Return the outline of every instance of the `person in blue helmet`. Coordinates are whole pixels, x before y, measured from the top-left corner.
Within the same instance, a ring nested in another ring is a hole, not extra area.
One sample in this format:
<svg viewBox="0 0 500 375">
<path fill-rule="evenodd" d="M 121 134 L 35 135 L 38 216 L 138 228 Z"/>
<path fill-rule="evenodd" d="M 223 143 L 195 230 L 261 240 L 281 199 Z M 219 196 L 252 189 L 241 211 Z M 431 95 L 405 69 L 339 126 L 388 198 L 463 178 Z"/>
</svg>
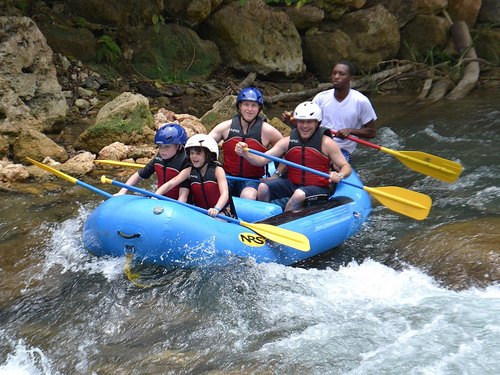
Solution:
<svg viewBox="0 0 500 375">
<path fill-rule="evenodd" d="M 238 142 L 246 142 L 250 148 L 263 152 L 266 151 L 283 138 L 282 134 L 270 124 L 265 121 L 265 117 L 260 114 L 264 104 L 264 98 L 261 92 L 255 87 L 248 87 L 241 90 L 238 95 L 236 101 L 236 108 L 238 113 L 231 119 L 218 124 L 213 128 L 209 134 L 217 143 L 223 140 L 222 149 L 224 154 L 223 159 L 223 168 L 228 176 L 234 176 L 244 178 L 249 180 L 233 180 L 229 179 L 229 186 L 231 195 L 254 200 L 257 198 L 257 190 L 260 180 L 266 173 L 265 166 L 254 166 L 246 160 L 235 153 L 234 149 Z"/>
<path fill-rule="evenodd" d="M 134 186 L 143 179 L 147 179 L 156 172 L 158 180 L 158 188 L 178 175 L 181 171 L 189 166 L 189 161 L 184 150 L 184 146 L 187 140 L 187 134 L 183 127 L 176 123 L 166 123 L 157 130 L 154 141 L 159 147 L 157 155 L 143 168 L 134 174 L 127 180 L 126 184 Z M 187 202 L 189 195 L 189 185 L 182 184 L 174 187 L 165 194 L 167 197 L 178 200 L 183 202 Z M 122 188 L 116 195 L 126 194 L 128 189 Z"/>
</svg>

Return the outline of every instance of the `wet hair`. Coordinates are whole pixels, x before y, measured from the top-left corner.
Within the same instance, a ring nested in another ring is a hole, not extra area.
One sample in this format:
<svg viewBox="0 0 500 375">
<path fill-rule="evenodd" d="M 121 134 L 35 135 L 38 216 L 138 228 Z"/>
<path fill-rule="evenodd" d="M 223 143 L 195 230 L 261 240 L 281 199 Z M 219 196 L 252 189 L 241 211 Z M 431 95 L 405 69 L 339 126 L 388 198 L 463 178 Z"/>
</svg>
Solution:
<svg viewBox="0 0 500 375">
<path fill-rule="evenodd" d="M 337 62 L 336 66 L 337 65 L 340 65 L 338 64 L 344 65 L 348 67 L 349 75 L 352 76 L 356 74 L 356 69 L 354 65 L 350 62 L 345 60 L 344 60 Z"/>
</svg>

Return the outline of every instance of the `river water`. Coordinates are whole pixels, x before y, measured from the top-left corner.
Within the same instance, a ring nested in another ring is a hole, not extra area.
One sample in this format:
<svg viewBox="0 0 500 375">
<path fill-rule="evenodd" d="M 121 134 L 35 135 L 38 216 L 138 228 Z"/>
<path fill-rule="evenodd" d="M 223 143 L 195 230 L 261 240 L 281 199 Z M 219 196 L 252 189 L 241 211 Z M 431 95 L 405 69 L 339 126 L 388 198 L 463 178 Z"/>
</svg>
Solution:
<svg viewBox="0 0 500 375">
<path fill-rule="evenodd" d="M 374 200 L 374 213 L 360 233 L 335 251 L 295 267 L 236 260 L 223 267 L 210 267 L 188 270 L 132 267 L 142 283 L 154 286 L 140 289 L 124 277 L 125 259 L 97 259 L 86 252 L 82 245 L 82 224 L 99 202 L 101 197 L 74 185 L 40 196 L 0 193 L 0 374 L 419 374 L 497 374 L 500 366 L 500 289 L 498 278 L 500 244 L 489 236 L 499 231 L 500 175 L 500 92 L 481 92 L 455 102 L 442 101 L 431 106 L 405 102 L 404 98 L 378 97 L 373 99 L 381 127 L 375 143 L 394 149 L 423 151 L 462 163 L 465 171 L 456 183 L 447 184 L 413 172 L 390 156 L 359 145 L 353 163 L 367 187 L 398 186 L 428 194 L 434 199 L 430 216 L 422 222 L 392 213 Z M 469 263 L 452 256 L 463 253 L 466 244 Z M 452 272 L 436 272 L 438 266 Z M 447 256 L 438 257 L 445 248 Z"/>
</svg>

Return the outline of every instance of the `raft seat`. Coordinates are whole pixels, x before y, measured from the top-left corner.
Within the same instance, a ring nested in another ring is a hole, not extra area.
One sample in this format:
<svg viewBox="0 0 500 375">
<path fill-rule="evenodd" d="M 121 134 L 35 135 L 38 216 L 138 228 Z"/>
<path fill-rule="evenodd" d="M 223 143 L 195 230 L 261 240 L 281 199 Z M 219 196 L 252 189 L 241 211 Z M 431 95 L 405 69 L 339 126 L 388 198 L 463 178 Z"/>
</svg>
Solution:
<svg viewBox="0 0 500 375">
<path fill-rule="evenodd" d="M 353 199 L 348 197 L 342 196 L 338 196 L 340 197 L 335 197 L 328 201 L 320 204 L 316 204 L 299 210 L 294 211 L 290 211 L 284 212 L 275 216 L 271 217 L 258 221 L 258 223 L 263 223 L 273 225 L 278 225 L 293 221 L 297 219 L 297 216 L 304 217 L 337 207 L 353 202 Z"/>
</svg>

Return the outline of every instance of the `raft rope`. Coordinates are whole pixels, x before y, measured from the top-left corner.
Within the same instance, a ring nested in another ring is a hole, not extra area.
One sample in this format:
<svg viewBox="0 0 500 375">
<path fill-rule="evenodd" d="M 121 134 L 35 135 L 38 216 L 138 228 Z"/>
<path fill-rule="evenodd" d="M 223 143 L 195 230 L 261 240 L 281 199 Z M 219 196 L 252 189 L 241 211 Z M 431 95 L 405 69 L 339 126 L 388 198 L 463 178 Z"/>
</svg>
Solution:
<svg viewBox="0 0 500 375">
<path fill-rule="evenodd" d="M 142 288 L 149 288 L 153 286 L 153 284 L 148 285 L 137 282 L 137 281 L 140 277 L 140 273 L 132 273 L 131 268 L 131 264 L 133 257 L 133 253 L 127 253 L 126 256 L 125 268 L 124 270 L 125 274 L 130 282 L 136 286 Z"/>
</svg>

